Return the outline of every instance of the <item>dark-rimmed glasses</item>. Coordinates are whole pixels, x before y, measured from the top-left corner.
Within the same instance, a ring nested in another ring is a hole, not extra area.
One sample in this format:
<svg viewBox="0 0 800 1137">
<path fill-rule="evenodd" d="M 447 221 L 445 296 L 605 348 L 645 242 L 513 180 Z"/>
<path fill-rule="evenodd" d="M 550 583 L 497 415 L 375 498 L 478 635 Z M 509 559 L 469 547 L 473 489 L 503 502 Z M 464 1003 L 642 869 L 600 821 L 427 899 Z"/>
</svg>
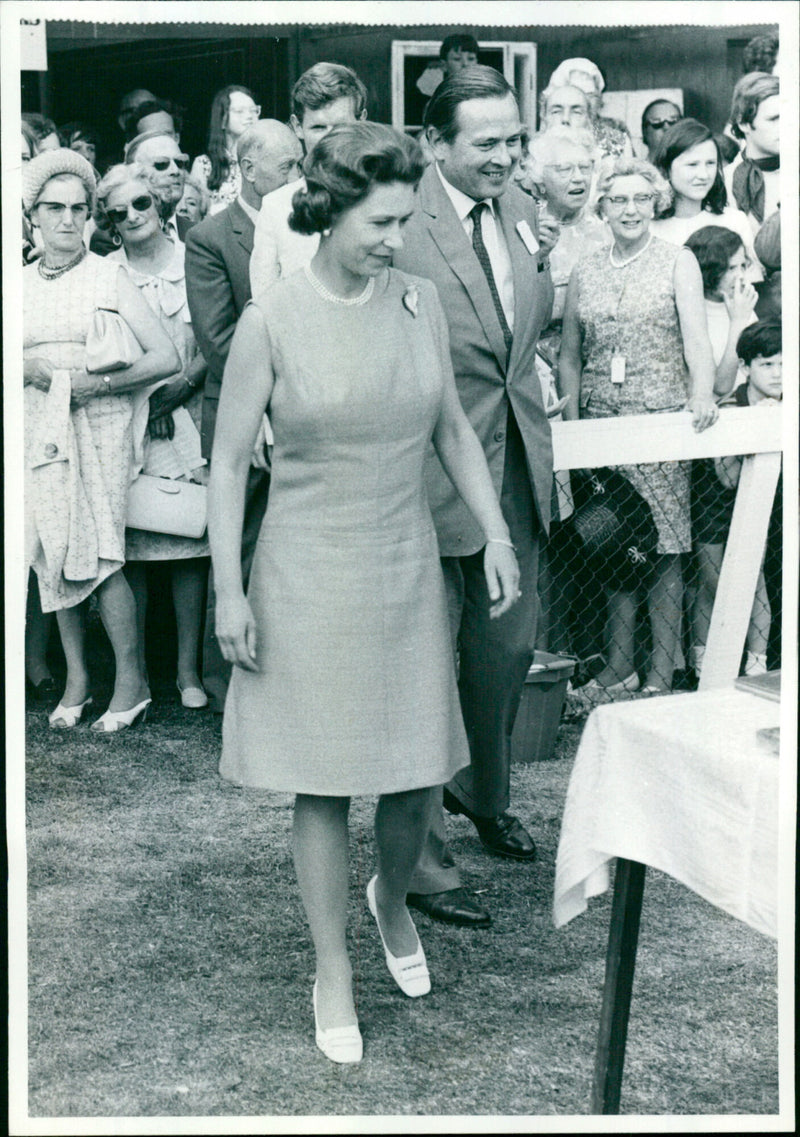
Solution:
<svg viewBox="0 0 800 1137">
<path fill-rule="evenodd" d="M 656 130 L 661 130 L 676 124 L 679 120 L 679 118 L 670 118 L 666 119 L 648 120 L 645 125 L 651 129 Z"/>
<path fill-rule="evenodd" d="M 50 213 L 55 216 L 63 216 L 68 208 L 74 218 L 86 220 L 89 213 L 89 206 L 86 202 L 68 206 L 64 203 L 41 200 L 36 203 L 36 208 L 43 207 Z"/>
<path fill-rule="evenodd" d="M 118 225 L 127 220 L 129 213 L 131 209 L 137 213 L 143 213 L 150 209 L 153 203 L 153 199 L 151 195 L 147 194 L 143 194 L 132 200 L 129 205 L 123 208 L 106 209 L 106 213 L 108 218 L 112 224 Z"/>
<path fill-rule="evenodd" d="M 655 200 L 655 193 L 637 193 L 631 197 L 621 196 L 605 196 L 604 199 L 607 204 L 616 211 L 624 209 L 631 201 L 637 209 L 642 209 L 649 205 Z"/>
</svg>

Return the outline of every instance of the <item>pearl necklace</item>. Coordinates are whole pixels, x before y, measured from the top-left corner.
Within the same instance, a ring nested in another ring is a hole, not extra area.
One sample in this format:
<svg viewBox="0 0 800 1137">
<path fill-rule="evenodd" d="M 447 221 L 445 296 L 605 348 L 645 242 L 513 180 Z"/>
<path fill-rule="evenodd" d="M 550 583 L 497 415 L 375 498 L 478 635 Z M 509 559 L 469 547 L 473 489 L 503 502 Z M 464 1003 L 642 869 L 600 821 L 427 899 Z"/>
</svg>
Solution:
<svg viewBox="0 0 800 1137">
<path fill-rule="evenodd" d="M 38 262 L 38 271 L 41 277 L 46 280 L 53 280 L 58 278 L 79 264 L 86 255 L 87 249 L 82 245 L 79 253 L 70 261 L 64 265 L 54 268 L 47 268 L 42 257 Z"/>
<path fill-rule="evenodd" d="M 631 263 L 641 255 L 649 246 L 652 240 L 652 233 L 649 233 L 647 240 L 641 249 L 626 259 L 619 262 L 615 262 L 613 256 L 614 248 L 613 244 L 609 249 L 609 260 L 612 267 L 619 268 L 624 267 Z"/>
<path fill-rule="evenodd" d="M 373 294 L 374 286 L 374 277 L 369 277 L 363 290 L 358 296 L 345 298 L 337 295 L 329 290 L 314 274 L 309 265 L 305 267 L 305 273 L 314 290 L 325 299 L 337 304 L 345 306 L 359 306 L 367 303 Z"/>
</svg>

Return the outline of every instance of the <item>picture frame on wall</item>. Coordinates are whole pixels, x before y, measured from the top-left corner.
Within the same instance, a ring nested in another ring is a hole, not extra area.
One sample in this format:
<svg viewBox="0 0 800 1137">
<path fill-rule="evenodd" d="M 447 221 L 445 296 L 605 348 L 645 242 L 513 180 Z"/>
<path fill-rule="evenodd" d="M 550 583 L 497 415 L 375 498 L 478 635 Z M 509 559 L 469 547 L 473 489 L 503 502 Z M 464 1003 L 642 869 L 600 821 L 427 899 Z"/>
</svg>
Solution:
<svg viewBox="0 0 800 1137">
<path fill-rule="evenodd" d="M 444 76 L 439 54 L 440 40 L 394 40 L 391 50 L 392 127 L 416 135 L 421 131 L 425 105 Z M 536 81 L 537 45 L 531 42 L 493 41 L 478 41 L 479 48 L 478 63 L 496 68 L 516 90 L 519 101 L 521 119 L 532 132 L 536 126 Z"/>
</svg>

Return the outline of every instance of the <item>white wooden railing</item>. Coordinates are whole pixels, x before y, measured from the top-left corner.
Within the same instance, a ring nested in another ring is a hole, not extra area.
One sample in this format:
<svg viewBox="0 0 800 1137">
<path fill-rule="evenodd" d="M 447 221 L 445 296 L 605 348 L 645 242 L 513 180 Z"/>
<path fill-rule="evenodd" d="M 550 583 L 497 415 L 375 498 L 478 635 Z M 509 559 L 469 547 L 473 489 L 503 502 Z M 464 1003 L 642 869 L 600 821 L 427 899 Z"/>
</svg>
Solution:
<svg viewBox="0 0 800 1137">
<path fill-rule="evenodd" d="M 700 690 L 730 686 L 736 677 L 744 646 L 780 468 L 782 445 L 782 419 L 780 406 L 722 408 L 717 424 L 699 434 L 692 429 L 688 412 L 621 417 L 552 423 L 555 470 L 601 467 L 623 464 L 745 455 L 708 636 L 699 686 Z"/>
</svg>

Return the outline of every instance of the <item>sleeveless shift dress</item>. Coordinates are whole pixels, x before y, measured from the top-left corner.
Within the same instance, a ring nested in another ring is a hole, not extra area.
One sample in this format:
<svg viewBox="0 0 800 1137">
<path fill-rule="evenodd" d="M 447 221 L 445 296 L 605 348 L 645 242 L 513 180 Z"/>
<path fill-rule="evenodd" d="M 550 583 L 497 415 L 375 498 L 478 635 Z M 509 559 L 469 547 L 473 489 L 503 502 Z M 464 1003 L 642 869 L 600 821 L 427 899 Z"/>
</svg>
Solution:
<svg viewBox="0 0 800 1137">
<path fill-rule="evenodd" d="M 257 673 L 234 668 L 225 708 L 221 775 L 240 784 L 287 792 L 339 796 L 396 792 L 444 783 L 470 760 L 458 699 L 438 546 L 423 479 L 424 460 L 440 410 L 445 375 L 450 366 L 447 325 L 433 284 L 388 268 L 376 278 L 373 293 L 364 304 L 344 305 L 317 293 L 304 269 L 277 282 L 259 301 L 271 346 L 275 385 L 268 410 L 275 438 L 269 502 L 256 549 L 248 595 L 257 625 Z"/>
</svg>

